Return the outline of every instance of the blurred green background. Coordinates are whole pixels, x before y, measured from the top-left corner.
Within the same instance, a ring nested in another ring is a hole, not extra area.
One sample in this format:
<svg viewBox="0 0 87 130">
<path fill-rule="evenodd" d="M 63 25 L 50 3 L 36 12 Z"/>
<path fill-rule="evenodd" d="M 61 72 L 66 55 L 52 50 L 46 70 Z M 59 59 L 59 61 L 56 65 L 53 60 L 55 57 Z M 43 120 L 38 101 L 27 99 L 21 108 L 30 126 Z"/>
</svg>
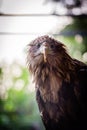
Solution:
<svg viewBox="0 0 87 130">
<path fill-rule="evenodd" d="M 6 61 L 4 60 L 0 60 L 0 130 L 44 130 L 44 127 L 42 122 L 40 116 L 38 108 L 36 101 L 35 96 L 34 84 L 32 84 L 31 76 L 29 72 L 28 71 L 27 66 L 26 64 L 22 64 L 17 60 L 14 59 L 10 64 Z M 64 43 L 67 47 L 67 49 L 69 53 L 72 57 L 84 62 L 85 63 L 87 63 L 87 17 L 85 16 L 80 16 L 78 17 L 72 17 L 72 22 L 71 22 L 65 26 L 60 31 L 57 29 L 61 24 L 60 22 L 60 25 L 56 25 L 56 32 L 54 28 L 53 29 L 53 34 L 50 35 L 52 35 L 58 40 Z M 23 53 L 26 55 L 27 55 L 26 50 L 24 47 Z M 65 17 L 61 18 L 64 20 Z M 50 32 L 48 29 L 49 33 L 46 34 L 49 34 Z M 66 16 L 67 18 L 69 17 L 67 16 Z M 26 57 L 21 57 L 24 58 Z"/>
<path fill-rule="evenodd" d="M 22 129 L 29 130 L 38 130 L 43 127 L 42 124 L 39 114 L 35 98 L 35 94 L 33 90 L 32 92 L 32 88 L 28 88 L 33 86 L 32 85 L 30 86 L 30 76 L 25 66 L 21 66 L 23 65 L 17 63 L 16 61 L 9 66 L 5 63 L 2 63 L 2 65 L 0 68 L 0 129 L 7 130 L 18 130 Z"/>
</svg>

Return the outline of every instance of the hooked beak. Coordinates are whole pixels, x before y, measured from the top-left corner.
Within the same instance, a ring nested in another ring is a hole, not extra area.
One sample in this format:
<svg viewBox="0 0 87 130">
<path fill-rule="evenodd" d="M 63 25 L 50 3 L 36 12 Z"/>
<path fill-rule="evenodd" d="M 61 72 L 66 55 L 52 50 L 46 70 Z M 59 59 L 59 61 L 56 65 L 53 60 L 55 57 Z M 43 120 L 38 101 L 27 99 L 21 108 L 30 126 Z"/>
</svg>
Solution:
<svg viewBox="0 0 87 130">
<path fill-rule="evenodd" d="M 47 62 L 47 56 L 49 49 L 49 47 L 46 42 L 44 42 L 41 47 L 40 50 L 40 51 L 43 55 L 44 59 L 44 62 Z"/>
</svg>

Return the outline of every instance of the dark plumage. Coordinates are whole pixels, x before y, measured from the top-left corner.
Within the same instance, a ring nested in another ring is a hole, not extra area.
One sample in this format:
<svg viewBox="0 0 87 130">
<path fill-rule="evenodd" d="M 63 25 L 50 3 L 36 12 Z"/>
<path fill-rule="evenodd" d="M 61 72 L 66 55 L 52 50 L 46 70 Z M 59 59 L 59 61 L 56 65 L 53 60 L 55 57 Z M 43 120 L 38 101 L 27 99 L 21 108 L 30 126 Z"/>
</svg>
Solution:
<svg viewBox="0 0 87 130">
<path fill-rule="evenodd" d="M 41 116 L 46 129 L 47 130 L 73 130 L 77 129 L 78 130 L 80 129 L 87 130 L 87 65 L 77 60 L 70 57 L 67 52 L 64 45 L 60 42 L 48 36 L 42 36 L 32 41 L 28 46 L 28 54 L 27 59 L 29 70 L 32 74 L 34 78 L 35 85 L 36 91 L 36 97 L 38 104 Z"/>
</svg>

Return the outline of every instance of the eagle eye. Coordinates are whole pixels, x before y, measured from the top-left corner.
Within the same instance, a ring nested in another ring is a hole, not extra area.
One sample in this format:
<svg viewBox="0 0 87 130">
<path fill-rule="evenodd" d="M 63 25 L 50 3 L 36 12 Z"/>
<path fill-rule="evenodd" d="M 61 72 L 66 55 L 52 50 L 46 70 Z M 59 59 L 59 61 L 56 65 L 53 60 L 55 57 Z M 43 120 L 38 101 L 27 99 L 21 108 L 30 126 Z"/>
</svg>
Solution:
<svg viewBox="0 0 87 130">
<path fill-rule="evenodd" d="M 55 45 L 51 44 L 50 48 L 51 47 L 53 50 L 55 47 Z"/>
<path fill-rule="evenodd" d="M 37 46 L 37 48 L 40 48 L 40 43 L 38 43 Z"/>
</svg>

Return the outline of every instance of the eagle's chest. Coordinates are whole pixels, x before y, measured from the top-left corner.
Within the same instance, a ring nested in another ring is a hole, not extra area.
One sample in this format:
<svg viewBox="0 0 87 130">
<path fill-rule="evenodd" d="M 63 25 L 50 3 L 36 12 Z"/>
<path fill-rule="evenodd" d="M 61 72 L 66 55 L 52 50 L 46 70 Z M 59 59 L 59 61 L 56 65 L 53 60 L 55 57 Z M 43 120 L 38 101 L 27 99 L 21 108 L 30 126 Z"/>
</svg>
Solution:
<svg viewBox="0 0 87 130">
<path fill-rule="evenodd" d="M 44 105 L 42 109 L 45 107 L 46 110 L 51 119 L 58 119 L 59 114 L 55 112 L 59 111 L 57 110 L 59 109 L 57 105 L 59 101 L 59 95 L 58 95 L 60 88 L 61 90 L 62 81 L 60 77 L 59 79 L 59 76 L 57 72 L 54 73 L 53 71 L 49 71 L 48 68 L 44 68 L 46 69 L 43 69 L 38 77 L 37 84 L 36 84 L 38 91 L 39 89 L 40 94 L 41 95 L 39 95 L 43 103 L 41 104 Z M 44 115 L 43 110 L 42 112 L 41 110 L 41 115 L 45 116 Z"/>
<path fill-rule="evenodd" d="M 51 78 L 51 82 L 48 77 L 47 81 L 44 84 L 42 87 L 41 85 L 39 89 L 40 95 L 44 103 L 44 106 L 51 119 L 55 119 L 57 121 L 61 118 L 59 117 L 64 117 L 67 115 L 65 114 L 70 114 L 72 116 L 75 116 L 76 115 L 77 107 L 78 109 L 78 104 L 74 93 L 73 86 L 68 83 L 63 82 L 61 83 L 59 79 L 57 80 L 55 76 L 49 78 Z M 71 113 L 72 113 L 74 114 L 72 115 Z M 48 86 L 47 84 L 48 81 Z"/>
<path fill-rule="evenodd" d="M 49 75 L 44 78 L 46 80 L 42 81 L 42 84 L 40 84 L 39 89 L 41 96 L 45 103 L 46 102 L 57 103 L 58 101 L 58 92 L 61 86 L 61 82 L 60 78 L 57 78 L 59 77 L 55 75 L 57 74 L 50 73 L 50 75 Z"/>
</svg>

